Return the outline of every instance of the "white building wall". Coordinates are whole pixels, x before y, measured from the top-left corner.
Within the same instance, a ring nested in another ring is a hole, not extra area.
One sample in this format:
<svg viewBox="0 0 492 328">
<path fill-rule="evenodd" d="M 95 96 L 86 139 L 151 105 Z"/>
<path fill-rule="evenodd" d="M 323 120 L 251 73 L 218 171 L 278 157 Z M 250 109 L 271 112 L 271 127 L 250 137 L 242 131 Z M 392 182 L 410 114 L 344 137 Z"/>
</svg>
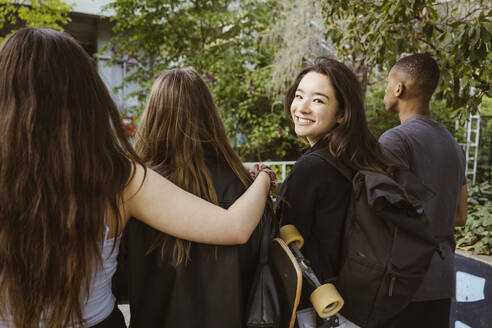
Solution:
<svg viewBox="0 0 492 328">
<path fill-rule="evenodd" d="M 103 16 L 111 16 L 113 12 L 103 12 L 103 7 L 110 3 L 112 1 L 110 0 L 66 0 L 66 2 L 73 5 L 73 9 L 72 12 L 81 13 L 83 14 Z"/>
<path fill-rule="evenodd" d="M 115 88 L 122 86 L 124 78 L 131 72 L 126 65 L 127 63 L 122 62 L 112 66 L 107 65 L 107 61 L 113 56 L 111 50 L 107 51 L 103 54 L 99 52 L 103 49 L 105 43 L 110 40 L 112 33 L 112 24 L 109 19 L 113 12 L 103 9 L 112 0 L 80 0 L 74 1 L 66 0 L 73 5 L 72 15 L 85 15 L 92 16 L 97 19 L 96 42 L 97 52 L 95 56 L 97 58 L 98 68 L 101 77 L 107 86 L 115 102 L 120 110 L 127 111 L 134 106 L 138 106 L 138 101 L 134 98 L 128 98 L 129 94 L 139 89 L 137 84 L 127 84 L 116 92 Z"/>
</svg>

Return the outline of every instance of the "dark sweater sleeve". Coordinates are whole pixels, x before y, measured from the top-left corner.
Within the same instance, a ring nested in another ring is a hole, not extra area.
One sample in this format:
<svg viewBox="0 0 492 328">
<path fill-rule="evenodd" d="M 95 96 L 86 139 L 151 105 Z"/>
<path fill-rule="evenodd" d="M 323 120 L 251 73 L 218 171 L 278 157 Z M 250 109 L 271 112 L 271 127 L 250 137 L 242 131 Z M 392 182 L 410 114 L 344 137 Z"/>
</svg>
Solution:
<svg viewBox="0 0 492 328">
<path fill-rule="evenodd" d="M 314 211 L 316 200 L 316 195 L 319 187 L 319 183 L 313 183 L 313 177 L 309 173 L 313 166 L 309 161 L 301 158 L 295 165 L 287 178 L 283 183 L 280 191 L 277 210 L 277 215 L 280 222 L 280 226 L 291 224 L 295 225 L 298 229 L 302 236 L 306 239 L 310 237 L 311 228 L 314 218 Z"/>
<path fill-rule="evenodd" d="M 317 156 L 308 155 L 302 157 L 296 164 L 291 173 L 282 186 L 277 213 L 281 225 L 294 224 L 305 239 L 304 254 L 311 262 L 313 268 L 321 280 L 328 279 L 336 275 L 340 264 L 340 250 L 344 224 L 351 191 L 350 183 L 334 168 Z"/>
</svg>

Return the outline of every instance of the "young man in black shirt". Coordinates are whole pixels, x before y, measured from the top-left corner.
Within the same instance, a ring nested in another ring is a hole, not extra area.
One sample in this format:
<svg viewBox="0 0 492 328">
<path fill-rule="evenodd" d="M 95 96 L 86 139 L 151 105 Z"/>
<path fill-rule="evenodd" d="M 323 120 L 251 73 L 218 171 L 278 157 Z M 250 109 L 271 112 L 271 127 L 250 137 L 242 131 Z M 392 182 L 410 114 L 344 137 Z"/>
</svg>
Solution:
<svg viewBox="0 0 492 328">
<path fill-rule="evenodd" d="M 454 138 L 444 126 L 432 118 L 429 109 L 429 102 L 439 80 L 439 68 L 433 58 L 427 54 L 418 54 L 403 58 L 395 64 L 389 73 L 384 101 L 386 109 L 399 115 L 401 125 L 387 131 L 380 137 L 379 141 L 390 158 L 407 168 L 420 178 L 422 182 L 436 192 L 436 196 L 423 206 L 431 223 L 432 234 L 437 238 L 444 256 L 435 253 L 423 283 L 414 296 L 412 302 L 400 313 L 393 320 L 389 327 L 394 328 L 416 327 L 449 328 L 450 301 L 454 293 L 454 252 L 455 248 L 454 225 L 464 225 L 466 221 L 467 191 L 465 172 L 465 157 L 463 151 Z"/>
</svg>

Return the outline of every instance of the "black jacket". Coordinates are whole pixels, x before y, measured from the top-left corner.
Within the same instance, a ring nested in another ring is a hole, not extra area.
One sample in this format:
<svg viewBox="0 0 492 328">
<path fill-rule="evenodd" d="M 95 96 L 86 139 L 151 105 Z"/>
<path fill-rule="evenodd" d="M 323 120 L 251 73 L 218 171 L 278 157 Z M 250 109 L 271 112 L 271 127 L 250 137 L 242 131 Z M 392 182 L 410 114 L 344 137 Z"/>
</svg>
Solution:
<svg viewBox="0 0 492 328">
<path fill-rule="evenodd" d="M 127 296 L 130 304 L 131 319 L 130 326 L 134 328 L 161 327 L 183 328 L 202 327 L 219 328 L 244 327 L 246 306 L 253 278 L 258 262 L 260 239 L 262 233 L 272 233 L 273 215 L 271 209 L 266 209 L 261 222 L 245 245 L 217 247 L 217 257 L 215 257 L 214 246 L 193 243 L 191 249 L 191 263 L 176 265 L 172 259 L 172 246 L 168 248 L 162 259 L 160 248 L 146 255 L 150 245 L 154 229 L 135 219 L 131 219 L 125 230 L 120 249 L 118 269 L 114 279 L 114 291 L 119 301 L 124 301 Z M 213 156 L 206 156 L 206 162 L 212 177 L 220 206 L 227 209 L 246 189 L 227 164 L 220 161 Z"/>
<path fill-rule="evenodd" d="M 292 224 L 297 227 L 305 242 L 302 250 L 303 254 L 309 261 L 311 266 L 321 283 L 331 282 L 338 273 L 342 259 L 341 252 L 344 225 L 352 189 L 350 182 L 326 161 L 315 155 L 318 150 L 327 148 L 327 145 L 320 141 L 301 156 L 296 162 L 287 178 L 283 183 L 279 193 L 281 197 L 278 205 L 276 214 L 281 225 Z M 308 298 L 314 289 L 304 278 L 301 300 L 299 305 L 300 309 L 312 306 Z"/>
</svg>

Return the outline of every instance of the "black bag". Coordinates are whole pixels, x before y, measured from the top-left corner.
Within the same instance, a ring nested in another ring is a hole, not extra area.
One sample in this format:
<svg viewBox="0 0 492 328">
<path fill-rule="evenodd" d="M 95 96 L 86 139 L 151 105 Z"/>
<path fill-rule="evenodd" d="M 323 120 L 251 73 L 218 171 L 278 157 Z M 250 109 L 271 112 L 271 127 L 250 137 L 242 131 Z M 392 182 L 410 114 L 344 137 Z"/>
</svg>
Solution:
<svg viewBox="0 0 492 328">
<path fill-rule="evenodd" d="M 355 172 L 333 158 L 328 149 L 324 148 L 313 153 L 326 161 L 352 182 L 353 189 L 346 219 L 342 251 L 342 265 L 335 285 L 346 302 L 340 313 L 361 327 L 380 327 L 406 307 L 419 287 L 427 271 L 434 252 L 439 249 L 437 241 L 431 234 L 428 221 L 422 206 L 423 202 L 433 197 L 434 193 L 408 170 L 401 170 L 398 174 L 396 181 L 381 173 L 362 170 Z"/>
<path fill-rule="evenodd" d="M 267 208 L 270 220 L 260 223 L 266 225 L 262 228 L 267 230 L 262 233 L 260 244 L 260 250 L 259 263 L 255 275 L 254 280 L 248 302 L 246 316 L 246 326 L 249 328 L 259 327 L 266 328 L 278 328 L 280 323 L 280 306 L 276 284 L 271 271 L 268 261 L 269 249 L 271 240 L 278 234 L 278 223 L 274 217 L 271 208 Z M 269 207 L 271 203 L 266 206 Z"/>
</svg>

